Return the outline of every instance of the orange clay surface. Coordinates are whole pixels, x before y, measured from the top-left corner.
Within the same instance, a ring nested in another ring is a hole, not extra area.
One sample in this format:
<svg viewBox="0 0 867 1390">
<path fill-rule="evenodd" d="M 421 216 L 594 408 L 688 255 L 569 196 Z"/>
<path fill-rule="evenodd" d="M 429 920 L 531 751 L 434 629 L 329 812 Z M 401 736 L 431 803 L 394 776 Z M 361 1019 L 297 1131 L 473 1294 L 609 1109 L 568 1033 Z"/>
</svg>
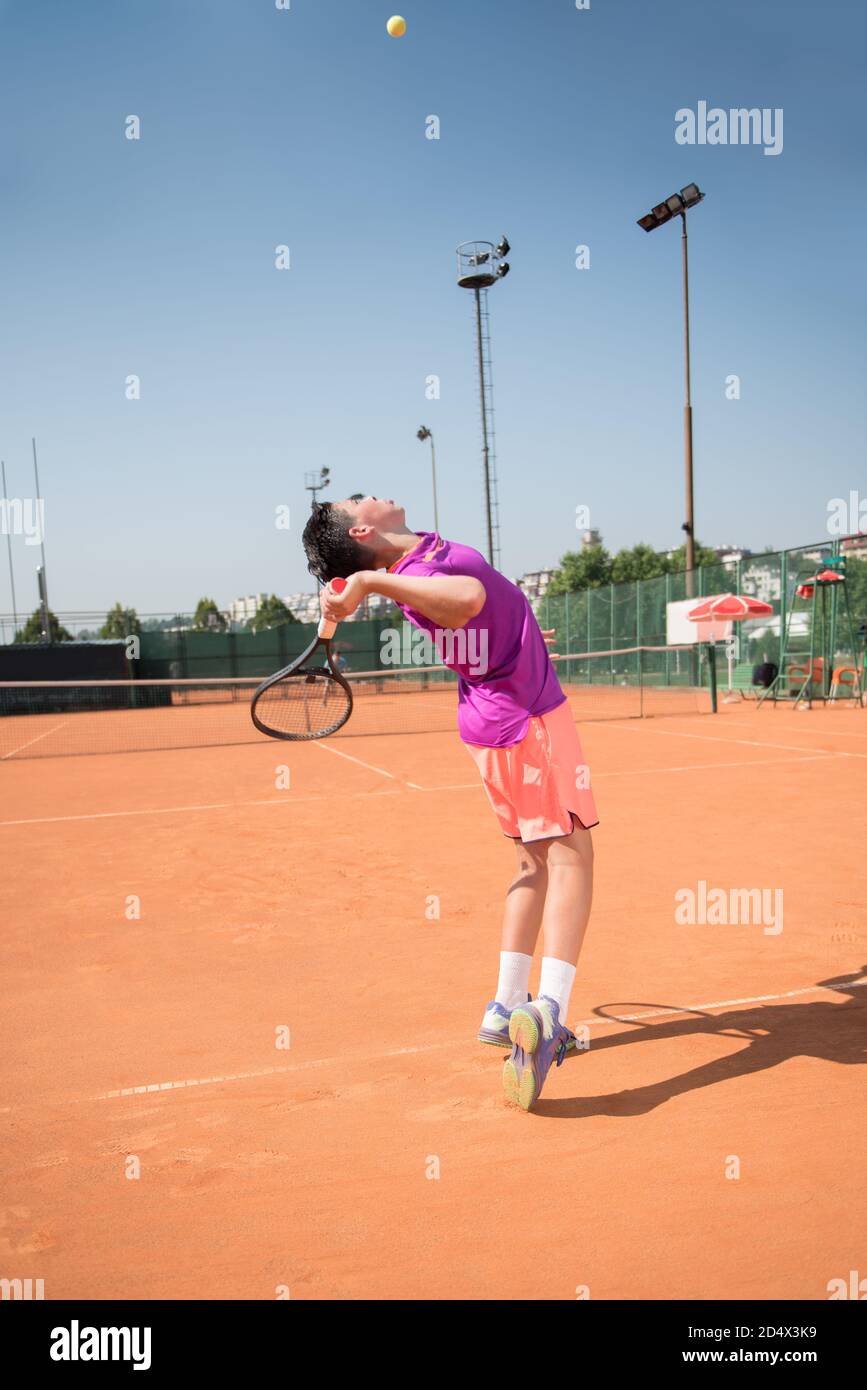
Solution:
<svg viewBox="0 0 867 1390">
<path fill-rule="evenodd" d="M 599 809 L 596 902 L 572 997 L 570 1024 L 588 1024 L 589 1047 L 551 1074 L 535 1113 L 507 1108 L 499 1094 L 503 1054 L 474 1040 L 497 974 L 500 907 L 514 864 L 457 736 L 443 733 L 6 762 L 2 767 L 4 1045 L 2 1051 L 0 1277 L 45 1279 L 45 1298 L 179 1298 L 302 1299 L 576 1299 L 827 1299 L 829 1281 L 865 1268 L 865 1197 L 867 712 L 850 707 L 758 710 L 746 703 L 721 707 L 720 715 L 588 723 L 581 727 Z M 783 931 L 769 935 L 760 924 L 678 925 L 674 894 L 703 880 L 710 887 L 783 890 Z M 276 787 L 281 764 L 290 767 L 291 790 Z"/>
</svg>

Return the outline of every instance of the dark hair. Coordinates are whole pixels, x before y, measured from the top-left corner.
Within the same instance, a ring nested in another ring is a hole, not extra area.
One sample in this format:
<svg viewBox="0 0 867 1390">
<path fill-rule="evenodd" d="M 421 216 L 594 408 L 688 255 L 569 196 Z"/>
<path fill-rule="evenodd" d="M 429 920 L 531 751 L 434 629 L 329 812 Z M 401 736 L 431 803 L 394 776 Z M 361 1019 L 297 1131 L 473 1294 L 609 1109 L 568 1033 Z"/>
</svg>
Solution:
<svg viewBox="0 0 867 1390">
<path fill-rule="evenodd" d="M 374 553 L 350 536 L 349 531 L 354 519 L 347 513 L 329 502 L 313 503 L 311 515 L 304 528 L 302 539 L 310 572 L 323 583 L 338 577 L 347 578 L 357 571 L 375 567 Z"/>
</svg>

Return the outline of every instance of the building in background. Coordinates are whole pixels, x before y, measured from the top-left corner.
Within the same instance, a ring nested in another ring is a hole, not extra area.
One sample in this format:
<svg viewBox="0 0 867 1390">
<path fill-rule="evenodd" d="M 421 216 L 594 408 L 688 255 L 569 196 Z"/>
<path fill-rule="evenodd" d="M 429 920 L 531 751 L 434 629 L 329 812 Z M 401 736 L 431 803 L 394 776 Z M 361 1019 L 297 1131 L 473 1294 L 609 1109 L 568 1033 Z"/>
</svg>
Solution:
<svg viewBox="0 0 867 1390">
<path fill-rule="evenodd" d="M 602 539 L 600 531 L 594 528 L 591 528 L 584 531 L 581 538 L 581 546 L 583 550 L 602 545 Z"/>
<path fill-rule="evenodd" d="M 319 590 L 313 592 L 297 592 L 282 596 L 282 601 L 299 622 L 306 624 L 318 623 L 320 616 Z M 233 629 L 246 628 L 268 596 L 264 592 L 237 598 L 229 606 L 224 615 Z M 381 595 L 372 594 L 363 600 L 356 613 L 345 621 L 350 622 L 384 617 L 393 605 L 390 600 Z"/>
<path fill-rule="evenodd" d="M 290 594 L 283 597 L 283 601 L 286 606 L 300 623 L 318 623 L 320 614 L 319 596 L 318 591 L 312 594 L 303 592 Z"/>
<path fill-rule="evenodd" d="M 260 605 L 267 597 L 264 593 L 251 595 L 239 598 L 233 601 L 225 612 L 226 617 L 232 626 L 244 626 L 255 617 Z"/>
<path fill-rule="evenodd" d="M 715 554 L 718 561 L 723 564 L 735 564 L 750 558 L 753 553 L 750 549 L 731 545 L 725 545 L 715 548 Z"/>
<path fill-rule="evenodd" d="M 552 578 L 556 571 L 551 568 L 527 573 L 520 578 L 515 580 L 517 587 L 521 589 L 534 609 L 536 605 L 545 595 Z"/>
</svg>

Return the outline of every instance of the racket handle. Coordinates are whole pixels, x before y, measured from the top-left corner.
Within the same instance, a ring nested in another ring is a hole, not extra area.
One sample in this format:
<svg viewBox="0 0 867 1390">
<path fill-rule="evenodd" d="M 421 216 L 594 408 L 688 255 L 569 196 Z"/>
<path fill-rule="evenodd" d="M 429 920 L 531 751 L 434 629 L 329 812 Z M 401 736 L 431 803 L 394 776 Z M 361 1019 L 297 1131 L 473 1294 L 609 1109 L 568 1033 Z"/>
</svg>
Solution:
<svg viewBox="0 0 867 1390">
<path fill-rule="evenodd" d="M 318 636 L 322 639 L 330 639 L 333 635 L 337 626 L 336 622 L 329 621 L 322 617 L 319 624 L 318 631 Z M 347 587 L 347 581 L 342 578 L 336 578 L 330 582 L 330 586 L 333 592 L 340 593 Z"/>
</svg>

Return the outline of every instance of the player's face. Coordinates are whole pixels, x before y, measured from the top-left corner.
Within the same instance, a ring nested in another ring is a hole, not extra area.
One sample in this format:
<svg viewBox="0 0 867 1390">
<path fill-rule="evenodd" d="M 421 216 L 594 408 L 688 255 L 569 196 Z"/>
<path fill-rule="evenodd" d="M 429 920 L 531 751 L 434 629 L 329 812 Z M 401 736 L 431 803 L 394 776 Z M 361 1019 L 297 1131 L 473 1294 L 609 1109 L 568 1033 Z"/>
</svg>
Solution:
<svg viewBox="0 0 867 1390">
<path fill-rule="evenodd" d="M 358 501 L 346 500 L 337 504 L 341 509 L 349 512 L 357 526 L 368 526 L 380 532 L 386 532 L 400 530 L 405 526 L 405 509 L 397 505 L 394 500 L 368 496 Z"/>
</svg>

